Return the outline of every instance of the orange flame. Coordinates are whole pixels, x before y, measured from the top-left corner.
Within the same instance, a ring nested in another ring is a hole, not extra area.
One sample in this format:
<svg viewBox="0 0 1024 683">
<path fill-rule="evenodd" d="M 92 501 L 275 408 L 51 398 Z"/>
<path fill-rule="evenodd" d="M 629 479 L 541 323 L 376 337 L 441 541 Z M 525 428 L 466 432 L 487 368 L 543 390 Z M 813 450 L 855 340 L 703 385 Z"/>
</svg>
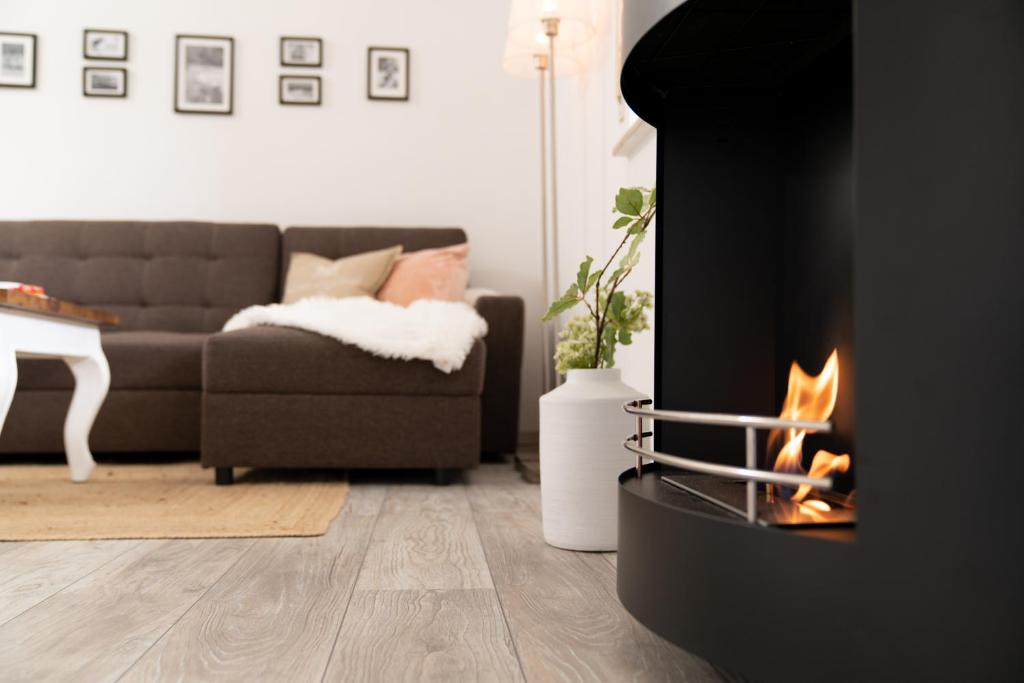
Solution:
<svg viewBox="0 0 1024 683">
<path fill-rule="evenodd" d="M 809 508 L 815 510 L 823 512 L 827 512 L 831 510 L 831 506 L 827 503 L 823 501 L 819 500 L 810 500 L 800 504 L 804 508 Z"/>
<path fill-rule="evenodd" d="M 818 450 L 814 456 L 808 475 L 812 477 L 824 477 L 836 472 L 847 472 L 851 463 L 849 454 L 837 455 L 824 450 Z M 802 501 L 812 490 L 810 486 L 802 485 L 792 497 L 793 501 Z"/>
<path fill-rule="evenodd" d="M 838 352 L 834 349 L 817 376 L 808 375 L 796 362 L 792 363 L 788 380 L 788 387 L 780 418 L 793 420 L 826 421 L 831 417 L 837 400 L 839 377 Z M 784 442 L 776 458 L 773 469 L 779 472 L 802 473 L 803 442 L 808 430 L 786 429 Z M 838 455 L 819 449 L 812 460 L 809 476 L 822 477 L 835 472 L 846 472 L 850 465 L 850 458 L 848 454 Z M 808 486 L 800 486 L 791 499 L 795 502 L 803 501 L 812 489 Z M 822 501 L 811 500 L 801 504 L 801 508 L 808 506 L 814 510 L 827 511 L 827 504 Z M 782 430 L 773 430 L 769 437 L 769 448 L 782 437 Z"/>
</svg>

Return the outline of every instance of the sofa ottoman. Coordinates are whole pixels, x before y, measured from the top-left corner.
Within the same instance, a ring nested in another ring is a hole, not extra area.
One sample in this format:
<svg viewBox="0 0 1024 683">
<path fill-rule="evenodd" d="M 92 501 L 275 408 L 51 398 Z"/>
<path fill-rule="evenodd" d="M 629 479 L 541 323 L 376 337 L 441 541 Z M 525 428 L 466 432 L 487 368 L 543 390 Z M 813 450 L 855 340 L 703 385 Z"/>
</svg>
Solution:
<svg viewBox="0 0 1024 683">
<path fill-rule="evenodd" d="M 309 468 L 432 468 L 440 483 L 446 483 L 453 470 L 477 466 L 481 454 L 481 395 L 484 383 L 486 346 L 478 340 L 461 370 L 445 375 L 428 362 L 384 359 L 321 335 L 290 328 L 260 327 L 210 335 L 203 348 L 202 465 L 216 468 L 218 484 L 232 483 L 232 467 Z"/>
</svg>

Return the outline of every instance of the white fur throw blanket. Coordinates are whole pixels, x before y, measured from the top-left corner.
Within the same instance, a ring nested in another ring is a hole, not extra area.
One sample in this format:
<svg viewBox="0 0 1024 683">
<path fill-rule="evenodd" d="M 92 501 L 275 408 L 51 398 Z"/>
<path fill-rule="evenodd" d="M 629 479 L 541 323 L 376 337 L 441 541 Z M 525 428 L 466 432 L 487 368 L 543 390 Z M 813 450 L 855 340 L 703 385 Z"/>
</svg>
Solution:
<svg viewBox="0 0 1024 683">
<path fill-rule="evenodd" d="M 380 357 L 408 360 L 419 359 L 431 361 L 436 368 L 446 374 L 461 369 L 476 340 L 487 334 L 487 324 L 472 307 L 464 303 L 432 300 L 418 300 L 404 307 L 367 297 L 333 298 L 313 297 L 290 304 L 275 304 L 248 307 L 234 315 L 224 326 L 225 332 L 263 325 L 297 328 L 317 333 L 357 347 Z"/>
</svg>

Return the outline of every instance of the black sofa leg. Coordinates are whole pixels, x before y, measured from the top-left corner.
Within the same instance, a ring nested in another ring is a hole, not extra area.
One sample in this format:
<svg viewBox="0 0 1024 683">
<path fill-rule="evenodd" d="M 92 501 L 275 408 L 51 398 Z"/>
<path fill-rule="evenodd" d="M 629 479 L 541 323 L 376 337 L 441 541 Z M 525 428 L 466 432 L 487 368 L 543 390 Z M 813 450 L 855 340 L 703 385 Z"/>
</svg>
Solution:
<svg viewBox="0 0 1024 683">
<path fill-rule="evenodd" d="M 452 483 L 456 470 L 449 468 L 434 468 L 434 484 L 440 486 L 446 486 Z"/>
<path fill-rule="evenodd" d="M 233 475 L 233 467 L 215 467 L 215 481 L 216 485 L 232 485 L 234 480 Z"/>
</svg>

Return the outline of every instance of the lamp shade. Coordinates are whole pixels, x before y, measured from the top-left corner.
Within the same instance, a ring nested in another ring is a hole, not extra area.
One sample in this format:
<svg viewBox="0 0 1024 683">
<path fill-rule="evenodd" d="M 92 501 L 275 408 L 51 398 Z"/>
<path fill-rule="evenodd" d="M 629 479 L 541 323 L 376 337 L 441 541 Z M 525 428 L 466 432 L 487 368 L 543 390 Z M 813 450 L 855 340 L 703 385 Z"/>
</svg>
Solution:
<svg viewBox="0 0 1024 683">
<path fill-rule="evenodd" d="M 539 45 L 528 47 L 521 46 L 508 39 L 506 43 L 502 64 L 503 70 L 510 75 L 521 78 L 538 78 L 537 57 L 543 59 L 546 65 L 548 58 L 548 51 L 546 46 Z M 579 73 L 581 65 L 575 50 L 567 50 L 563 49 L 556 53 L 554 73 L 558 76 L 569 76 Z"/>
<path fill-rule="evenodd" d="M 591 39 L 594 34 L 595 24 L 591 0 L 512 0 L 509 17 L 509 39 L 517 45 L 530 48 L 534 45 L 547 42 L 544 25 L 545 20 L 558 19 L 558 33 L 556 40 L 560 49 L 575 47 L 583 44 Z"/>
</svg>

